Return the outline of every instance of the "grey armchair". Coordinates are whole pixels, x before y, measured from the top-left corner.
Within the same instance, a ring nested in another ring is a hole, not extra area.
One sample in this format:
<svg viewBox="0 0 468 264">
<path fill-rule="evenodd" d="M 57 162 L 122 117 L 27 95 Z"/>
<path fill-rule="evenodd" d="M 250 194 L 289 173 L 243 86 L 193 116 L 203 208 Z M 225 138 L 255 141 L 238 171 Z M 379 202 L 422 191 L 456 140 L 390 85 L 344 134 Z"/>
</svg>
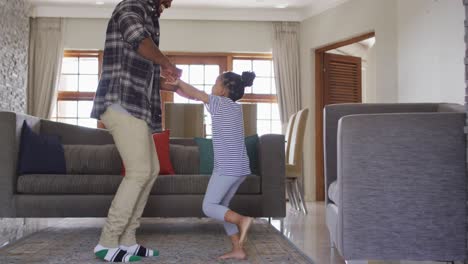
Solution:
<svg viewBox="0 0 468 264">
<path fill-rule="evenodd" d="M 325 185 L 327 193 L 326 204 L 326 220 L 332 244 L 346 261 L 350 263 L 368 260 L 415 260 L 450 261 L 465 260 L 466 256 L 466 143 L 463 128 L 465 124 L 465 110 L 463 106 L 452 104 L 344 104 L 326 106 L 324 115 Z"/>
</svg>

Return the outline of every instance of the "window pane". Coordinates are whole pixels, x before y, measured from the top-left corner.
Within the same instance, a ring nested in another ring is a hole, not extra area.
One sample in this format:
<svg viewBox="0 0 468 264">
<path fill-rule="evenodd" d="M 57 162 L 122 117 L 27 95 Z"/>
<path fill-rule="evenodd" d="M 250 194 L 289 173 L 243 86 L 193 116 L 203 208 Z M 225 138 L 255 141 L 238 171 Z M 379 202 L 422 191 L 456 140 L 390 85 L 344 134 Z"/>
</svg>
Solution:
<svg viewBox="0 0 468 264">
<path fill-rule="evenodd" d="M 79 101 L 78 104 L 78 117 L 83 117 L 87 118 L 90 117 L 91 111 L 92 111 L 93 103 L 92 101 Z"/>
<path fill-rule="evenodd" d="M 69 74 L 78 74 L 78 58 L 74 57 L 65 57 L 63 58 L 62 67 L 62 73 Z"/>
<path fill-rule="evenodd" d="M 277 94 L 276 85 L 275 79 L 272 79 L 272 85 L 271 94 L 275 94 L 276 95 Z"/>
<path fill-rule="evenodd" d="M 78 75 L 61 75 L 60 83 L 59 88 L 60 91 L 78 91 Z"/>
<path fill-rule="evenodd" d="M 56 120 L 57 114 L 57 105 L 58 104 L 54 103 L 52 108 L 52 112 L 51 116 L 53 120 Z"/>
<path fill-rule="evenodd" d="M 80 75 L 79 78 L 79 91 L 84 92 L 94 92 L 97 90 L 98 82 L 98 75 Z"/>
<path fill-rule="evenodd" d="M 92 128 L 97 128 L 97 120 L 95 119 L 88 118 L 86 119 L 78 119 L 78 125 L 80 126 Z"/>
<path fill-rule="evenodd" d="M 63 123 L 65 123 L 73 125 L 77 125 L 77 119 L 75 118 L 60 118 L 56 121 Z"/>
<path fill-rule="evenodd" d="M 279 109 L 279 107 L 277 103 L 273 103 L 272 105 L 271 103 L 272 111 L 272 115 L 271 119 L 274 120 L 280 120 Z"/>
<path fill-rule="evenodd" d="M 245 92 L 245 94 L 252 93 L 252 87 L 246 87 L 245 90 L 244 94 Z"/>
<path fill-rule="evenodd" d="M 206 127 L 206 136 L 211 136 L 212 134 L 212 125 L 208 125 L 208 124 L 204 127 Z"/>
<path fill-rule="evenodd" d="M 279 121 L 272 121 L 272 128 L 271 133 L 276 134 L 282 134 L 282 129 L 281 122 Z"/>
<path fill-rule="evenodd" d="M 190 84 L 203 84 L 204 82 L 204 66 L 202 65 L 190 65 L 190 73 L 189 71 L 190 77 Z"/>
<path fill-rule="evenodd" d="M 207 94 L 211 94 L 212 89 L 213 85 L 206 85 L 204 86 L 204 90 Z"/>
<path fill-rule="evenodd" d="M 187 65 L 181 65 L 179 64 L 175 66 L 179 67 L 178 68 L 182 70 L 182 75 L 181 80 L 183 80 L 183 81 L 188 83 L 189 81 L 189 66 Z"/>
<path fill-rule="evenodd" d="M 271 133 L 271 122 L 269 121 L 262 120 L 258 120 L 257 123 L 257 131 L 258 135 L 262 135 Z"/>
<path fill-rule="evenodd" d="M 244 71 L 252 71 L 252 61 L 250 60 L 233 60 L 233 71 L 239 74 L 240 74 Z"/>
<path fill-rule="evenodd" d="M 77 115 L 77 101 L 59 101 L 58 104 L 58 117 L 76 117 Z"/>
<path fill-rule="evenodd" d="M 272 76 L 271 70 L 272 68 L 272 64 L 271 60 L 254 60 L 253 63 L 253 70 L 256 74 L 257 76 L 262 77 L 268 77 Z"/>
<path fill-rule="evenodd" d="M 217 77 L 219 76 L 220 68 L 218 65 L 206 65 L 205 68 L 205 84 L 211 84 L 211 85 L 215 84 Z"/>
<path fill-rule="evenodd" d="M 256 94 L 270 94 L 271 92 L 271 78 L 257 78 L 254 80 L 253 89 L 253 93 Z"/>
<path fill-rule="evenodd" d="M 174 103 L 188 103 L 189 100 L 181 96 L 176 93 L 174 93 Z"/>
<path fill-rule="evenodd" d="M 79 73 L 82 74 L 99 74 L 98 62 L 98 58 L 94 58 L 96 57 L 92 58 L 80 58 L 79 61 Z"/>
<path fill-rule="evenodd" d="M 271 104 L 267 103 L 258 103 L 257 106 L 257 119 L 271 119 Z"/>
</svg>

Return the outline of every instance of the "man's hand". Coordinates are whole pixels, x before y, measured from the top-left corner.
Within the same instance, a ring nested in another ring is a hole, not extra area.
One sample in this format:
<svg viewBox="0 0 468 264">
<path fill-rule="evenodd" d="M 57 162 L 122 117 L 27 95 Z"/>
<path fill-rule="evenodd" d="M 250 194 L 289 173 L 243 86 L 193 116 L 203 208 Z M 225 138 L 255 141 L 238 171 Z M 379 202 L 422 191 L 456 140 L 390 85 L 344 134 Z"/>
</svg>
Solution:
<svg viewBox="0 0 468 264">
<path fill-rule="evenodd" d="M 171 83 L 179 79 L 182 75 L 182 70 L 177 68 L 176 66 L 169 62 L 161 66 L 162 70 L 161 75 L 162 76 L 168 81 L 165 81 Z"/>
<path fill-rule="evenodd" d="M 178 80 L 177 80 L 174 82 L 168 82 L 166 78 L 162 77 L 161 76 L 160 83 L 160 89 L 166 91 L 177 92 L 178 88 L 179 90 L 178 84 Z"/>
</svg>

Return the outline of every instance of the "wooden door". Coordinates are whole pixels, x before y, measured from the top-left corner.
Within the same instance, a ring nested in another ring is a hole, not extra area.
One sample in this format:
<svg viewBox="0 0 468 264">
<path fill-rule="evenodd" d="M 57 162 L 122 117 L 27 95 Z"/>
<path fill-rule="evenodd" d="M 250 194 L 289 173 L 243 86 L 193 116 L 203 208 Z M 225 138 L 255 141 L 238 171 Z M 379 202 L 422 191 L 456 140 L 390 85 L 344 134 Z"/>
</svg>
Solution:
<svg viewBox="0 0 468 264">
<path fill-rule="evenodd" d="M 357 57 L 338 55 L 329 53 L 325 53 L 324 57 L 323 90 L 324 88 L 323 98 L 324 106 L 331 104 L 350 103 L 362 103 L 362 77 L 361 58 Z"/>
<path fill-rule="evenodd" d="M 362 102 L 362 87 L 361 89 L 362 79 L 361 58 L 349 56 L 337 55 L 325 51 L 337 48 L 333 46 L 332 47 L 316 51 L 316 139 L 316 201 L 324 201 L 325 197 L 324 163 L 323 150 L 323 108 L 327 105 L 331 104 L 350 103 L 358 103 Z"/>
</svg>

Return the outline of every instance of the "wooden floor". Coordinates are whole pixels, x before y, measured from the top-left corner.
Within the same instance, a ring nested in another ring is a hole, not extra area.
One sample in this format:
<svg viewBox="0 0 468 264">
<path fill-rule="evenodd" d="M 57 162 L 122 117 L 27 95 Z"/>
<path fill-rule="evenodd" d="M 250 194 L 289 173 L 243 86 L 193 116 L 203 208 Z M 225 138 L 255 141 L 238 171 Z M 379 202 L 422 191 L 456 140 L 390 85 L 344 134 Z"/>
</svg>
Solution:
<svg viewBox="0 0 468 264">
<path fill-rule="evenodd" d="M 310 257 L 317 264 L 345 264 L 344 260 L 343 260 L 335 249 L 330 248 L 330 242 L 328 230 L 325 221 L 325 204 L 322 202 L 312 202 L 307 204 L 308 210 L 309 211 L 308 215 L 304 215 L 291 209 L 288 204 L 287 216 L 283 221 L 283 234 L 300 249 Z M 436 264 L 447 263 L 445 262 L 426 262 L 404 261 L 369 261 L 368 264 Z M 273 219 L 271 224 L 281 231 L 281 221 Z"/>
</svg>

